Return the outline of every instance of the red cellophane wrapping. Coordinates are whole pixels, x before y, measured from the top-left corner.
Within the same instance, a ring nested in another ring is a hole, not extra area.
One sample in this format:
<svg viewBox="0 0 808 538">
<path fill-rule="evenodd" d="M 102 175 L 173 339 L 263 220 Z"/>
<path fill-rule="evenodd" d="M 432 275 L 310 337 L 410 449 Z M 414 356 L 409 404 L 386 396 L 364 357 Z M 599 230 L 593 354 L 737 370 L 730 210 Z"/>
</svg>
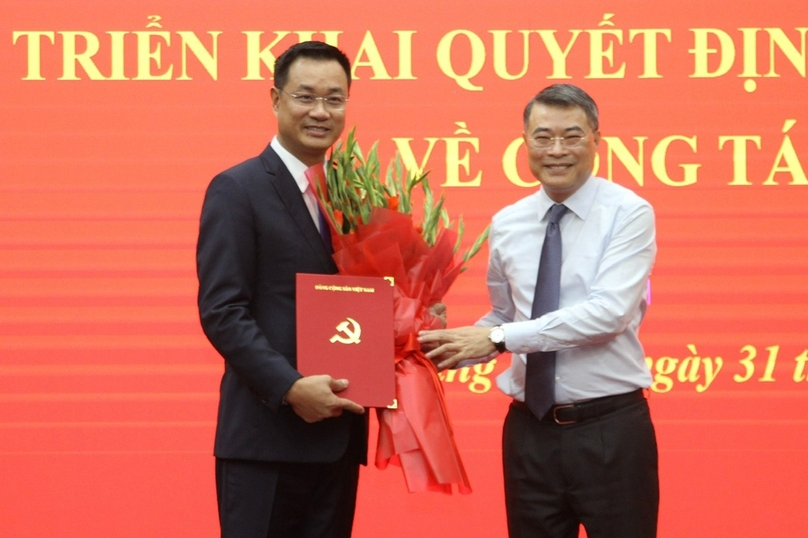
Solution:
<svg viewBox="0 0 808 538">
<path fill-rule="evenodd" d="M 397 409 L 377 409 L 379 430 L 375 463 L 377 468 L 384 469 L 391 463 L 402 468 L 408 492 L 436 491 L 452 494 L 454 484 L 460 493 L 471 493 L 471 488 L 456 445 L 444 398 L 444 391 L 435 366 L 423 353 L 417 340 L 418 331 L 426 329 L 441 328 L 441 321 L 429 312 L 430 305 L 440 302 L 461 271 L 462 262 L 453 252 L 456 233 L 445 229 L 440 232 L 434 246 L 430 247 L 415 227 L 411 216 L 390 209 L 375 207 L 369 223 L 360 225 L 350 234 L 340 235 L 332 228 L 333 257 L 342 275 L 394 277 L 394 308 L 395 366 Z M 321 173 L 322 168 L 316 166 L 313 171 Z"/>
</svg>

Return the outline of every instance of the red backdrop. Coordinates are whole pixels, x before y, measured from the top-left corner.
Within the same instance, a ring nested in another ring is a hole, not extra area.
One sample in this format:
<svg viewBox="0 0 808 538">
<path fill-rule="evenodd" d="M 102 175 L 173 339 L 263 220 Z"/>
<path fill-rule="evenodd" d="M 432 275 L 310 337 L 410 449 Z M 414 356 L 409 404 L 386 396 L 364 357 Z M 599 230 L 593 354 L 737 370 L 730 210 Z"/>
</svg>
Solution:
<svg viewBox="0 0 808 538">
<path fill-rule="evenodd" d="M 269 93 L 273 57 L 300 39 L 325 39 L 343 48 L 356 66 L 348 119 L 364 147 L 379 139 L 383 156 L 400 149 L 412 167 L 429 168 L 432 187 L 446 195 L 451 214 L 464 213 L 469 236 L 479 233 L 497 209 L 533 191 L 523 149 L 510 145 L 520 137 L 522 108 L 537 91 L 553 82 L 575 82 L 594 96 L 602 111 L 599 174 L 633 189 L 653 203 L 657 214 L 659 254 L 652 278 L 652 304 L 641 332 L 655 380 L 650 401 L 659 437 L 662 490 L 659 536 L 801 536 L 808 532 L 803 506 L 807 498 L 808 305 L 808 88 L 806 84 L 808 8 L 804 1 L 706 3 L 702 1 L 530 3 L 508 0 L 473 6 L 464 1 L 361 2 L 155 1 L 132 3 L 5 1 L 0 7 L 0 466 L 0 527 L 4 536 L 217 536 L 212 443 L 221 360 L 204 339 L 196 316 L 194 251 L 200 206 L 207 183 L 218 171 L 258 153 L 275 132 Z M 363 468 L 355 533 L 357 537 L 505 536 L 499 438 L 507 401 L 492 384 L 507 360 L 491 368 L 459 372 L 444 380 L 457 438 L 475 491 L 470 495 L 407 494 L 398 469 Z M 486 311 L 484 250 L 446 297 L 451 325 L 470 324 Z"/>
</svg>

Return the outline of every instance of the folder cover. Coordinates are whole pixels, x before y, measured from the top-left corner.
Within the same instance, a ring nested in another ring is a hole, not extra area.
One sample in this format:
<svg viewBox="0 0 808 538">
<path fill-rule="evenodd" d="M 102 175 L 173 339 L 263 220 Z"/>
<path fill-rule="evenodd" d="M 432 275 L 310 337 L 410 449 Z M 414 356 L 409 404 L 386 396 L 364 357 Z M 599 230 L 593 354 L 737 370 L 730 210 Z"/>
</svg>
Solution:
<svg viewBox="0 0 808 538">
<path fill-rule="evenodd" d="M 393 311 L 393 285 L 386 278 L 337 275 L 307 274 L 298 273 L 296 282 L 297 370 L 305 376 L 327 374 L 337 379 L 344 378 L 349 380 L 349 387 L 338 394 L 365 407 L 389 407 L 395 402 Z"/>
</svg>

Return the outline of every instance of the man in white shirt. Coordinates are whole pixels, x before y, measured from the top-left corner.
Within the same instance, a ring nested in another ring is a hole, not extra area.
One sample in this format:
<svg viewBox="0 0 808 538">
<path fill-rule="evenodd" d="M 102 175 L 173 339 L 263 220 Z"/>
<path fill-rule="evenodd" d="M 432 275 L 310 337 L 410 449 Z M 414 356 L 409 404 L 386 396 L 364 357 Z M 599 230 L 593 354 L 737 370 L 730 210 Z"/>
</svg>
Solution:
<svg viewBox="0 0 808 538">
<path fill-rule="evenodd" d="M 582 523 L 590 538 L 644 538 L 656 536 L 659 491 L 656 439 L 644 393 L 652 381 L 637 334 L 645 312 L 647 284 L 656 253 L 654 215 L 650 205 L 631 191 L 591 174 L 600 137 L 596 103 L 577 86 L 561 84 L 547 87 L 529 102 L 524 112 L 524 135 L 531 171 L 541 184 L 541 190 L 498 212 L 493 218 L 489 240 L 490 254 L 487 280 L 492 310 L 473 327 L 424 332 L 419 337 L 423 345 L 436 346 L 428 355 L 442 369 L 487 360 L 506 350 L 513 353 L 511 367 L 497 378 L 499 388 L 513 398 L 503 429 L 503 457 L 508 525 L 510 538 L 576 538 Z M 540 301 L 543 265 L 546 276 L 556 264 L 553 308 L 535 310 Z M 560 249 L 556 255 L 542 253 L 546 243 L 547 250 Z M 546 378 L 544 388 L 531 379 Z M 534 403 L 545 398 L 547 406 Z"/>
</svg>

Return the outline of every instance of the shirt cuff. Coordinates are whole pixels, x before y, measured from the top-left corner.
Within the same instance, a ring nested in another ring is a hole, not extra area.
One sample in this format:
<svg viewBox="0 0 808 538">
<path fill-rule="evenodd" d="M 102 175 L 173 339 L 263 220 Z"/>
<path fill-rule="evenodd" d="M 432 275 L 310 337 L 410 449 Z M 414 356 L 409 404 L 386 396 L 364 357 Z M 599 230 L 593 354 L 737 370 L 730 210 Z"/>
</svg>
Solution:
<svg viewBox="0 0 808 538">
<path fill-rule="evenodd" d="M 515 353 L 528 353 L 541 350 L 537 349 L 538 342 L 535 319 L 526 321 L 514 322 L 502 325 L 505 335 L 505 345 L 508 351 Z"/>
</svg>

